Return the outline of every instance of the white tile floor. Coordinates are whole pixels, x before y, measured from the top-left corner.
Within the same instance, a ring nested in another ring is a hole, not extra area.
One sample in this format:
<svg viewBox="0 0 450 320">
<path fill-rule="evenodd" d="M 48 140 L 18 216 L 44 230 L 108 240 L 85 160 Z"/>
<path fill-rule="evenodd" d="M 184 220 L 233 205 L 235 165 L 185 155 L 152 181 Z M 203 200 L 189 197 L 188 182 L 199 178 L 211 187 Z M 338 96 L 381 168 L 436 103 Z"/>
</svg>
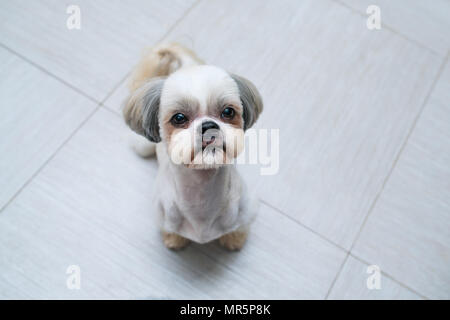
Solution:
<svg viewBox="0 0 450 320">
<path fill-rule="evenodd" d="M 349 1 L 345 0 L 229 1 L 78 1 L 82 16 L 82 30 L 67 30 L 66 25 L 68 1 L 45 0 L 29 1 L 0 1 L 0 89 L 2 117 L 0 123 L 0 298 L 189 298 L 433 299 L 450 298 L 450 1 Z M 263 95 L 266 108 L 256 127 L 280 129 L 280 172 L 274 176 L 259 176 L 257 167 L 240 169 L 262 200 L 260 214 L 253 227 L 249 242 L 240 253 L 228 253 L 215 244 L 193 245 L 178 254 L 164 249 L 152 219 L 152 194 L 157 162 L 138 158 L 127 146 L 127 129 L 120 116 L 120 104 L 126 93 L 123 81 L 145 46 L 150 46 L 162 40 L 175 40 L 191 47 L 207 61 L 252 79 Z M 366 29 L 366 5 L 377 4 L 381 7 L 382 29 L 374 32 Z M 66 268 L 71 265 L 81 266 L 81 290 L 68 290 Z M 381 268 L 381 290 L 367 289 L 367 266 L 375 264 Z"/>
</svg>

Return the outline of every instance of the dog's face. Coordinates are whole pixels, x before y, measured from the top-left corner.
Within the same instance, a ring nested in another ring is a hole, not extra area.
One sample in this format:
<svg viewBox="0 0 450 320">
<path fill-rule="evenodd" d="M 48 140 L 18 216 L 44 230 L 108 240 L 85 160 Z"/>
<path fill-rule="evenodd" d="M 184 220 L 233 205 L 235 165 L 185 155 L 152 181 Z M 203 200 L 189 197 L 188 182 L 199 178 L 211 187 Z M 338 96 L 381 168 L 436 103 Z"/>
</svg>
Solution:
<svg viewBox="0 0 450 320">
<path fill-rule="evenodd" d="M 186 165 L 191 168 L 203 169 L 216 167 L 228 163 L 241 152 L 244 144 L 244 131 L 253 125 L 262 109 L 262 100 L 254 85 L 244 78 L 229 74 L 223 70 L 213 66 L 202 65 L 181 69 L 166 78 L 157 78 L 153 79 L 131 94 L 126 103 L 124 111 L 126 121 L 132 129 L 154 142 L 161 142 L 166 143 L 169 155 L 173 162 Z"/>
</svg>

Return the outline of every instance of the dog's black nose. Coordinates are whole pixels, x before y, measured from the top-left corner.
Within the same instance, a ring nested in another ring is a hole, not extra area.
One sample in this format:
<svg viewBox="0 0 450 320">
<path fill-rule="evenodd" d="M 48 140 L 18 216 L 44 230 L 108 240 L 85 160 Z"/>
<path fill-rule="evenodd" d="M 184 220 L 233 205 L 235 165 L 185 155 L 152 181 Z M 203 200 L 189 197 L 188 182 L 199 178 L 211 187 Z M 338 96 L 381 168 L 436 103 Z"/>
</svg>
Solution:
<svg viewBox="0 0 450 320">
<path fill-rule="evenodd" d="M 207 121 L 202 123 L 202 134 L 205 134 L 206 131 L 212 129 L 219 129 L 219 128 L 218 124 L 212 121 Z"/>
</svg>

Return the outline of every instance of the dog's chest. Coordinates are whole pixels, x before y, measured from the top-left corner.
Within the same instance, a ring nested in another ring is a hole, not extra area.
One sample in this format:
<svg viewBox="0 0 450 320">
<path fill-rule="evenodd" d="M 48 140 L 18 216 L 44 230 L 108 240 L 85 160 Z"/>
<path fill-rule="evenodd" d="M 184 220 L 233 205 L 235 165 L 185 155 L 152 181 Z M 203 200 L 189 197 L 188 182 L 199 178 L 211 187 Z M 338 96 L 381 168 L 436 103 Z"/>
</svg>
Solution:
<svg viewBox="0 0 450 320">
<path fill-rule="evenodd" d="M 211 241 L 236 228 L 239 213 L 240 191 L 237 184 L 239 180 L 229 178 L 220 175 L 203 183 L 194 179 L 180 179 L 174 183 L 175 192 L 170 193 L 170 196 L 165 198 L 164 209 L 164 226 L 165 230 L 183 235 L 185 237 L 200 243 Z"/>
</svg>

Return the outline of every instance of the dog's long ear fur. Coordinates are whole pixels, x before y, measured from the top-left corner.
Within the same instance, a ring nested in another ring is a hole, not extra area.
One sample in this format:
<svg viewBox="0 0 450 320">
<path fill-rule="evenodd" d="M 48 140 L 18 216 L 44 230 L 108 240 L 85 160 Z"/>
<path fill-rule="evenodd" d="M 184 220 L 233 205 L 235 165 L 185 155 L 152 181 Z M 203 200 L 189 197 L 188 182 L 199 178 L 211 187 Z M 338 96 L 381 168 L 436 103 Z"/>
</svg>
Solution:
<svg viewBox="0 0 450 320">
<path fill-rule="evenodd" d="M 159 129 L 159 124 L 158 120 L 159 108 L 161 94 L 165 78 L 163 77 L 156 77 L 158 78 L 153 78 L 136 90 L 131 93 L 129 97 L 124 101 L 123 114 L 126 122 L 131 129 L 137 133 L 144 136 L 152 142 L 160 142 L 161 140 Z"/>
<path fill-rule="evenodd" d="M 263 104 L 262 99 L 258 91 L 254 85 L 248 80 L 240 76 L 233 74 L 230 75 L 237 84 L 238 87 L 243 108 L 244 130 L 248 129 L 255 123 L 263 109 Z"/>
</svg>

